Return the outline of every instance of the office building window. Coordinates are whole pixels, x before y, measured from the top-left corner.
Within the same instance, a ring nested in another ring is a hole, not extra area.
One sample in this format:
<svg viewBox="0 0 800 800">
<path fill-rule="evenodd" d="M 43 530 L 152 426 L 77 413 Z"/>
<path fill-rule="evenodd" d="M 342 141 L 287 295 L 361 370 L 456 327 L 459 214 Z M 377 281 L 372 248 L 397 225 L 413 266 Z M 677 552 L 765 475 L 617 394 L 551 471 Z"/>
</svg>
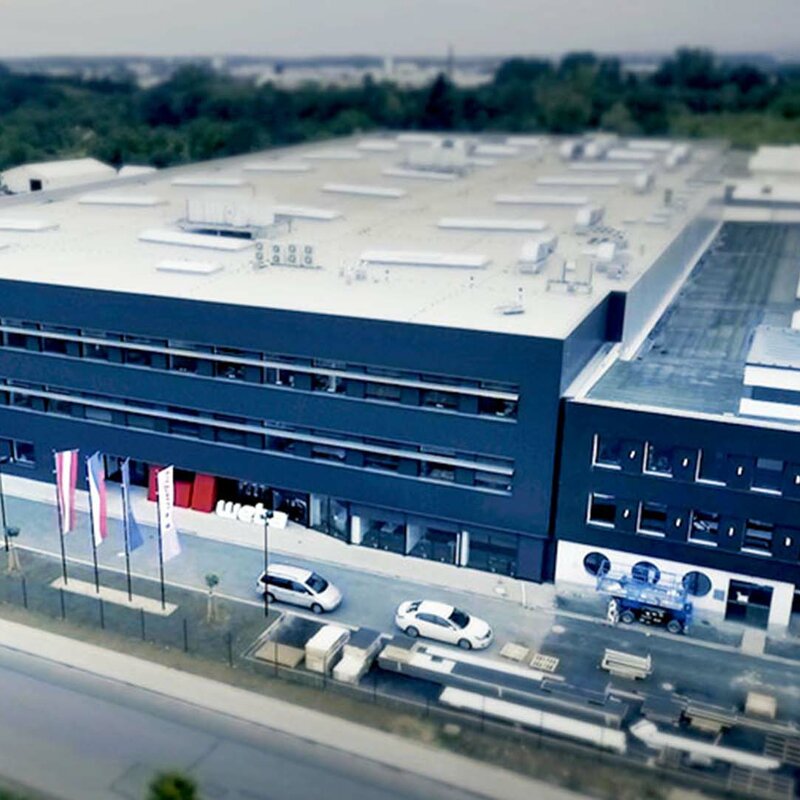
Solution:
<svg viewBox="0 0 800 800">
<path fill-rule="evenodd" d="M 776 494 L 781 494 L 784 466 L 784 462 L 778 459 L 764 458 L 758 457 L 756 462 L 751 485 L 754 490 Z"/>
<path fill-rule="evenodd" d="M 451 410 L 458 410 L 458 395 L 448 392 L 436 390 L 423 389 L 420 394 L 420 402 L 422 406 L 440 409 Z"/>
<path fill-rule="evenodd" d="M 742 545 L 743 550 L 764 555 L 771 555 L 774 530 L 774 526 L 770 523 L 754 520 L 747 520 Z"/>
<path fill-rule="evenodd" d="M 635 563 L 631 570 L 631 576 L 633 580 L 640 583 L 657 584 L 661 577 L 661 571 L 657 566 L 647 561 L 642 561 Z"/>
<path fill-rule="evenodd" d="M 697 472 L 697 480 L 701 482 L 709 483 L 717 485 L 725 485 L 727 481 L 726 473 L 727 471 L 727 459 L 726 454 L 715 450 L 704 449 L 700 451 Z"/>
<path fill-rule="evenodd" d="M 388 402 L 394 402 L 399 403 L 401 400 L 401 388 L 397 385 L 368 382 L 365 387 L 365 396 L 368 398 Z"/>
<path fill-rule="evenodd" d="M 719 529 L 720 519 L 719 514 L 705 511 L 691 511 L 691 518 L 688 541 L 693 543 L 711 546 L 717 546 L 719 538 Z"/>
<path fill-rule="evenodd" d="M 583 567 L 587 574 L 596 577 L 600 577 L 606 575 L 610 571 L 611 565 L 610 560 L 602 553 L 594 551 L 587 554 L 583 560 Z"/>
<path fill-rule="evenodd" d="M 672 476 L 673 472 L 673 448 L 653 443 L 648 443 L 646 447 L 645 472 L 652 474 L 664 476 Z"/>
<path fill-rule="evenodd" d="M 703 597 L 708 595 L 712 588 L 712 582 L 706 574 L 698 571 L 690 571 L 683 576 L 682 580 L 682 584 L 688 595 L 696 597 Z"/>
<path fill-rule="evenodd" d="M 420 467 L 420 475 L 429 479 L 434 480 L 451 482 L 455 481 L 455 468 L 451 465 L 427 461 L 422 461 Z"/>
<path fill-rule="evenodd" d="M 514 535 L 479 532 L 469 531 L 469 553 L 467 566 L 484 571 L 512 576 L 515 576 L 519 538 Z"/>
<path fill-rule="evenodd" d="M 478 397 L 478 414 L 486 416 L 491 416 L 509 419 L 517 416 L 517 403 L 513 401 L 498 398 L 486 397 Z"/>
<path fill-rule="evenodd" d="M 622 459 L 622 444 L 620 440 L 609 436 L 597 434 L 594 438 L 594 449 L 593 464 L 601 467 L 615 469 L 621 469 Z"/>
<path fill-rule="evenodd" d="M 36 462 L 34 445 L 29 442 L 16 440 L 12 442 L 12 459 L 20 465 L 34 467 Z"/>
<path fill-rule="evenodd" d="M 638 528 L 639 532 L 648 534 L 661 536 L 665 535 L 667 524 L 667 506 L 660 503 L 646 501 L 641 503 L 640 508 Z"/>
<path fill-rule="evenodd" d="M 592 493 L 590 496 L 588 516 L 588 520 L 591 524 L 609 527 L 615 526 L 617 505 L 614 497 L 607 495 L 596 493 Z"/>
</svg>

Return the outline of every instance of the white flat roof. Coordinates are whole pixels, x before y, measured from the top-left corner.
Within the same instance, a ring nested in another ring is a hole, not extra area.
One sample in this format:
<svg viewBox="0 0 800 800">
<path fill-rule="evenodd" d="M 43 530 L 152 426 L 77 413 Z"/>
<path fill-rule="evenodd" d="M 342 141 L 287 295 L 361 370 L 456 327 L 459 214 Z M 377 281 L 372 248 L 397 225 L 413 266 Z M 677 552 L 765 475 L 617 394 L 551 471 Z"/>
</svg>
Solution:
<svg viewBox="0 0 800 800">
<path fill-rule="evenodd" d="M 431 138 L 386 136 L 396 147 L 358 148 L 359 139 L 300 146 L 160 171 L 93 187 L 92 194 L 110 197 L 157 197 L 165 202 L 155 206 L 96 205 L 80 202 L 87 192 L 75 189 L 0 198 L 0 225 L 7 247 L 0 252 L 0 278 L 262 307 L 562 339 L 611 291 L 625 291 L 634 284 L 700 209 L 723 189 L 689 182 L 703 160 L 719 153 L 715 146 L 696 146 L 694 162 L 669 171 L 657 167 L 654 192 L 635 194 L 631 175 L 612 179 L 566 174 L 556 138 L 499 159 L 493 166 L 473 168 L 465 175 L 409 169 L 404 159 L 412 147 L 418 152 Z M 605 208 L 603 225 L 625 229 L 630 243 L 630 264 L 620 280 L 597 272 L 590 294 L 547 292 L 547 280 L 560 274 L 562 259 L 582 261 L 588 237 L 574 232 L 575 207 L 560 204 L 568 195 L 536 188 L 557 175 L 554 185 L 580 186 L 580 199 Z M 269 231 L 264 250 L 269 254 L 271 244 L 313 246 L 316 269 L 267 266 L 256 270 L 252 240 L 182 231 L 178 225 L 189 199 L 220 201 L 234 213 L 238 205 L 264 202 L 274 210 L 278 221 Z M 539 274 L 522 274 L 517 267 L 522 248 L 542 225 L 559 238 L 556 253 Z M 390 187 L 385 175 L 418 179 L 402 182 L 403 195 L 386 200 L 358 192 L 331 194 L 324 187 Z M 186 268 L 164 271 L 158 264 L 209 261 L 221 268 L 212 274 Z M 496 204 L 497 195 L 547 199 L 531 215 L 531 207 Z M 667 218 L 661 216 L 665 188 L 687 200 Z M 525 313 L 503 314 L 496 310 L 517 303 L 522 294 Z M 380 255 L 364 273 L 357 272 L 366 252 Z M 503 137 L 476 138 L 488 146 L 504 145 Z M 649 218 L 664 219 L 661 225 L 623 222 Z M 440 227 L 446 219 L 469 223 Z M 313 163 L 315 168 L 296 172 L 299 165 Z"/>
</svg>

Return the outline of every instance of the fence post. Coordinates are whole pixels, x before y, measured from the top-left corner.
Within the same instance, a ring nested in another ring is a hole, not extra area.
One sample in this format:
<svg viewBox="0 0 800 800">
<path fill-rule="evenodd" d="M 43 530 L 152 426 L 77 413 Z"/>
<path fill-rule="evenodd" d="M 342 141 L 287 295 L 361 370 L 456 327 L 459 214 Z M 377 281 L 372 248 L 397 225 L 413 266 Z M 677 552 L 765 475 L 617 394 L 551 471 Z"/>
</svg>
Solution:
<svg viewBox="0 0 800 800">
<path fill-rule="evenodd" d="M 28 608 L 28 600 L 26 579 L 23 574 L 21 577 L 21 585 L 23 601 L 24 608 L 27 610 Z"/>
<path fill-rule="evenodd" d="M 188 624 L 185 616 L 182 623 L 183 635 L 183 648 L 185 653 L 189 653 L 188 630 Z"/>
<path fill-rule="evenodd" d="M 66 620 L 66 612 L 64 591 L 62 587 L 59 590 L 60 605 L 61 615 L 62 620 Z"/>
<path fill-rule="evenodd" d="M 98 599 L 99 606 L 100 622 L 101 629 L 105 629 L 105 623 L 104 604 L 103 600 L 100 596 Z"/>
<path fill-rule="evenodd" d="M 146 632 L 145 613 L 144 608 L 140 608 L 140 619 L 141 637 L 143 642 L 146 641 Z"/>
<path fill-rule="evenodd" d="M 233 667 L 233 655 L 232 636 L 232 632 L 228 631 L 226 636 L 229 667 Z"/>
</svg>

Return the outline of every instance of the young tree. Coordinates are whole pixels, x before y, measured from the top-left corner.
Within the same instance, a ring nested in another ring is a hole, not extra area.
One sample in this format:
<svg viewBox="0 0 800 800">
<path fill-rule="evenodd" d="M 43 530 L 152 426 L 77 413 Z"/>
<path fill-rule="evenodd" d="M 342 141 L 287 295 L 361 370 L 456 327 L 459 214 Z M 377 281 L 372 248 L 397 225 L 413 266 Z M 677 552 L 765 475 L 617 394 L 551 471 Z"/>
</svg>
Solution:
<svg viewBox="0 0 800 800">
<path fill-rule="evenodd" d="M 196 783 L 188 776 L 175 772 L 161 773 L 154 778 L 150 785 L 147 800 L 200 800 Z"/>
<path fill-rule="evenodd" d="M 206 619 L 207 623 L 212 623 L 217 621 L 217 614 L 215 590 L 220 581 L 219 577 L 215 573 L 210 573 L 205 576 L 205 580 L 208 590 L 207 613 Z"/>
</svg>

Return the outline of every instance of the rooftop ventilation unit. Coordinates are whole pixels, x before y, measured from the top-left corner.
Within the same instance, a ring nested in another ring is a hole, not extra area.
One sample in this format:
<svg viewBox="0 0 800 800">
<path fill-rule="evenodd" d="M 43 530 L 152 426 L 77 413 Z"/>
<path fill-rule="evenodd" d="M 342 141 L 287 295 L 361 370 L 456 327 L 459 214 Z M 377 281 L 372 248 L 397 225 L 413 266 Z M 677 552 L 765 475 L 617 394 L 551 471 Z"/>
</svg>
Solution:
<svg viewBox="0 0 800 800">
<path fill-rule="evenodd" d="M 537 136 L 530 136 L 521 135 L 517 136 L 509 136 L 505 139 L 507 144 L 515 147 L 536 148 L 541 148 L 547 146 L 547 140 L 545 137 Z"/>
<path fill-rule="evenodd" d="M 427 170 L 396 167 L 389 167 L 382 170 L 382 176 L 409 179 L 451 181 L 456 180 L 457 174 L 450 172 L 439 172 L 432 170 Z"/>
<path fill-rule="evenodd" d="M 628 148 L 635 149 L 666 152 L 673 148 L 674 144 L 673 142 L 666 140 L 634 139 L 630 139 L 626 143 Z"/>
<path fill-rule="evenodd" d="M 603 218 L 605 209 L 601 206 L 592 206 L 590 205 L 578 210 L 575 219 L 575 228 L 576 232 L 581 232 L 586 231 L 595 226 L 599 225 Z"/>
<path fill-rule="evenodd" d="M 398 188 L 369 185 L 363 185 L 336 183 L 327 183 L 322 186 L 322 192 L 361 196 L 389 198 L 400 198 L 406 195 L 406 191 Z"/>
<path fill-rule="evenodd" d="M 633 185 L 634 191 L 638 194 L 644 194 L 652 190 L 655 184 L 655 177 L 653 173 L 648 171 L 638 173 L 634 176 Z"/>
<path fill-rule="evenodd" d="M 198 233 L 211 233 L 252 238 L 262 238 L 268 235 L 277 235 L 274 209 L 271 205 L 249 202 L 241 202 L 229 199 L 225 200 L 205 197 L 188 199 L 185 204 L 185 216 L 178 223 L 182 230 Z"/>
<path fill-rule="evenodd" d="M 446 217 L 440 219 L 437 225 L 440 229 L 461 230 L 471 230 L 505 232 L 541 232 L 547 230 L 548 226 L 546 222 L 539 220 L 491 218 L 464 218 Z"/>
<path fill-rule="evenodd" d="M 191 247 L 223 251 L 235 252 L 245 250 L 253 245 L 253 240 L 213 235 L 207 235 L 177 231 L 169 229 L 148 229 L 139 234 L 138 239 L 143 242 L 168 245 Z"/>
<path fill-rule="evenodd" d="M 433 134 L 411 133 L 404 133 L 399 135 L 395 138 L 397 142 L 402 144 L 421 145 L 430 145 L 435 144 L 440 141 L 440 137 Z"/>
<path fill-rule="evenodd" d="M 313 167 L 309 164 L 301 161 L 289 161 L 276 160 L 272 161 L 247 162 L 243 167 L 244 171 L 253 172 L 284 173 L 306 173 L 312 171 Z"/>
<path fill-rule="evenodd" d="M 584 143 L 579 140 L 572 140 L 561 143 L 558 149 L 558 153 L 560 158 L 565 161 L 569 161 L 581 157 L 583 153 Z"/>
<path fill-rule="evenodd" d="M 551 255 L 555 252 L 558 242 L 558 237 L 553 235 L 525 242 L 522 247 L 517 264 L 519 271 L 524 274 L 537 274 L 541 272 L 546 264 Z"/>
<path fill-rule="evenodd" d="M 484 268 L 490 263 L 490 259 L 483 255 L 439 252 L 371 250 L 362 252 L 359 260 L 365 264 L 391 266 L 419 266 L 475 269 Z"/>
<path fill-rule="evenodd" d="M 78 203 L 82 205 L 116 206 L 133 207 L 153 207 L 167 203 L 164 199 L 151 195 L 124 194 L 114 193 L 95 193 L 84 195 L 78 199 Z"/>
<path fill-rule="evenodd" d="M 590 197 L 583 195 L 571 195 L 545 194 L 500 194 L 495 197 L 495 203 L 506 205 L 558 206 L 584 206 L 590 203 Z"/>
<path fill-rule="evenodd" d="M 14 232 L 43 232 L 57 229 L 59 227 L 57 223 L 39 219 L 25 219 L 3 218 L 0 221 L 0 230 Z"/>
<path fill-rule="evenodd" d="M 407 153 L 405 162 L 402 166 L 416 170 L 441 172 L 462 175 L 469 171 L 468 158 L 469 154 L 466 142 L 459 139 L 442 138 L 429 146 L 410 149 Z"/>
<path fill-rule="evenodd" d="M 583 254 L 588 257 L 591 270 L 605 273 L 609 278 L 617 280 L 622 278 L 627 272 L 630 257 L 627 252 L 621 252 L 621 248 L 614 241 L 602 241 L 594 247 L 586 250 Z"/>
<path fill-rule="evenodd" d="M 156 269 L 161 272 L 167 272 L 183 274 L 204 275 L 209 275 L 223 270 L 224 268 L 221 264 L 209 262 L 194 261 L 186 260 L 163 260 L 158 263 Z"/>
<path fill-rule="evenodd" d="M 312 269 L 319 269 L 320 265 L 316 261 L 315 247 L 309 244 L 291 243 L 272 243 L 269 250 L 268 257 L 270 266 Z"/>
</svg>

